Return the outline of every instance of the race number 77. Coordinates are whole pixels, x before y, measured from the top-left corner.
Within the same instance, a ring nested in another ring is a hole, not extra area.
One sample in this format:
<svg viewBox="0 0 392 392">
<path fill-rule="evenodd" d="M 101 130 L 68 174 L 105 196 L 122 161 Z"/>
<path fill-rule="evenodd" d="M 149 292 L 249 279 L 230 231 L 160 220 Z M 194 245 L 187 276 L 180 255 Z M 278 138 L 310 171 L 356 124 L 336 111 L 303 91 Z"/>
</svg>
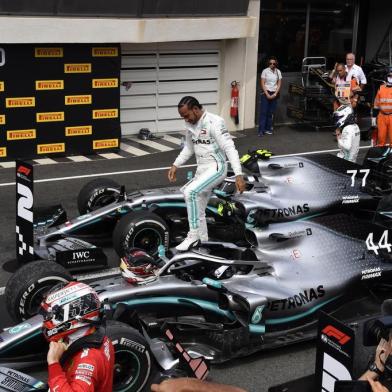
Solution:
<svg viewBox="0 0 392 392">
<path fill-rule="evenodd" d="M 370 169 L 362 169 L 358 170 L 347 170 L 347 174 L 352 174 L 351 179 L 351 187 L 354 187 L 355 182 L 355 178 L 358 172 L 361 173 L 365 173 L 365 174 L 362 179 L 362 186 L 364 187 L 366 184 L 366 180 L 370 172 Z"/>
</svg>

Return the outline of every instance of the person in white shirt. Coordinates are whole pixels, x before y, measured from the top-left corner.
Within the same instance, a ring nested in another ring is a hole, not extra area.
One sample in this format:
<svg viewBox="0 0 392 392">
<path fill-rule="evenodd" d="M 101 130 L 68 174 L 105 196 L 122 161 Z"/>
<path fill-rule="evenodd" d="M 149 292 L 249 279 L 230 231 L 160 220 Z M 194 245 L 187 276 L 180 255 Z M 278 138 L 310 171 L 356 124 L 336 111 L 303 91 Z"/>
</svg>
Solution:
<svg viewBox="0 0 392 392">
<path fill-rule="evenodd" d="M 179 115 L 185 120 L 186 136 L 185 145 L 168 172 L 168 178 L 170 182 L 176 181 L 176 174 L 177 168 L 184 164 L 195 153 L 197 166 L 195 177 L 182 188 L 187 208 L 189 225 L 189 231 L 186 239 L 175 248 L 180 251 L 186 251 L 190 248 L 198 245 L 200 241 L 208 241 L 208 234 L 205 214 L 205 210 L 213 188 L 223 181 L 227 173 L 226 156 L 229 161 L 236 177 L 236 189 L 241 193 L 245 190 L 246 184 L 243 177 L 241 164 L 237 150 L 222 118 L 203 109 L 197 99 L 191 96 L 184 96 L 178 104 Z"/>
<path fill-rule="evenodd" d="M 336 133 L 337 140 L 340 150 L 337 155 L 339 157 L 348 160 L 352 162 L 356 162 L 358 154 L 360 141 L 360 130 L 358 126 L 355 122 L 355 116 L 352 108 L 349 104 L 347 105 L 341 105 L 333 114 L 333 119 L 334 123 L 337 128 Z"/>
<path fill-rule="evenodd" d="M 272 134 L 272 127 L 273 115 L 276 110 L 278 97 L 282 82 L 282 72 L 277 68 L 278 64 L 276 57 L 270 57 L 268 61 L 268 67 L 263 70 L 261 76 L 261 88 L 260 111 L 258 131 L 258 135 L 261 136 L 265 134 Z"/>
<path fill-rule="evenodd" d="M 355 77 L 362 89 L 365 84 L 367 84 L 367 80 L 365 75 L 361 67 L 355 64 L 355 54 L 353 53 L 347 53 L 346 58 L 346 66 L 345 66 L 347 73 L 347 79 L 350 80 L 354 77 Z"/>
</svg>

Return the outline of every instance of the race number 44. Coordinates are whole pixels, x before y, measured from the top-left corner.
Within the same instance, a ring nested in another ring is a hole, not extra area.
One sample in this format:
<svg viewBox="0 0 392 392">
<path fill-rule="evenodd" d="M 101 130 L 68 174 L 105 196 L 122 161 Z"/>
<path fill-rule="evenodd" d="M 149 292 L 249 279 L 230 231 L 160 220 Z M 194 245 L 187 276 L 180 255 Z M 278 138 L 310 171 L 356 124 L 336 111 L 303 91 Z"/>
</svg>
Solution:
<svg viewBox="0 0 392 392">
<path fill-rule="evenodd" d="M 362 179 L 362 186 L 364 187 L 366 184 L 366 180 L 370 172 L 370 169 L 362 169 L 358 170 L 347 170 L 347 174 L 351 174 L 351 187 L 354 187 L 355 183 L 355 177 L 356 177 L 358 173 L 365 173 Z"/>
<path fill-rule="evenodd" d="M 373 251 L 377 256 L 379 253 L 378 251 L 381 249 L 385 249 L 389 252 L 391 252 L 392 248 L 392 244 L 390 242 L 389 244 L 388 235 L 388 230 L 385 230 L 377 244 L 374 243 L 373 234 L 374 233 L 369 233 L 369 234 L 366 240 L 366 244 L 367 248 L 369 251 Z"/>
</svg>

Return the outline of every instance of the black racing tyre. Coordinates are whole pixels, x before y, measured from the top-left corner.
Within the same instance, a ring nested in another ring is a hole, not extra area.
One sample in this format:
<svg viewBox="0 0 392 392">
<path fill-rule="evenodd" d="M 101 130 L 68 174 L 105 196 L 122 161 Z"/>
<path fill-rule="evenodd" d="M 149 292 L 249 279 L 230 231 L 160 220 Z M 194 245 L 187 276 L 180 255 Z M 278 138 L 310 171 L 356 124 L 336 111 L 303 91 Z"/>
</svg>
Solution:
<svg viewBox="0 0 392 392">
<path fill-rule="evenodd" d="M 78 207 L 80 214 L 85 214 L 91 211 L 96 209 L 107 205 L 115 201 L 117 196 L 120 192 L 120 185 L 116 182 L 110 179 L 103 178 L 99 178 L 89 182 L 83 186 L 79 193 L 77 201 Z"/>
<path fill-rule="evenodd" d="M 120 219 L 113 232 L 113 246 L 118 255 L 121 257 L 125 256 L 131 248 L 139 248 L 144 250 L 155 258 L 157 258 L 159 245 L 164 245 L 166 250 L 169 248 L 169 230 L 167 224 L 161 217 L 154 213 L 146 211 L 132 211 Z"/>
<path fill-rule="evenodd" d="M 40 304 L 48 291 L 56 285 L 62 283 L 66 284 L 73 280 L 71 274 L 63 267 L 53 261 L 39 260 L 27 264 L 23 266 L 14 273 L 8 281 L 5 289 L 6 305 L 8 312 L 16 323 L 29 318 L 37 313 Z"/>
<path fill-rule="evenodd" d="M 149 349 L 148 343 L 145 339 L 138 331 L 124 323 L 116 321 L 108 320 L 106 323 L 106 334 L 111 340 L 113 344 L 115 353 L 114 377 L 113 382 L 113 391 L 124 392 L 137 392 L 142 390 L 151 376 L 155 376 L 157 369 L 155 365 L 155 360 Z"/>
</svg>

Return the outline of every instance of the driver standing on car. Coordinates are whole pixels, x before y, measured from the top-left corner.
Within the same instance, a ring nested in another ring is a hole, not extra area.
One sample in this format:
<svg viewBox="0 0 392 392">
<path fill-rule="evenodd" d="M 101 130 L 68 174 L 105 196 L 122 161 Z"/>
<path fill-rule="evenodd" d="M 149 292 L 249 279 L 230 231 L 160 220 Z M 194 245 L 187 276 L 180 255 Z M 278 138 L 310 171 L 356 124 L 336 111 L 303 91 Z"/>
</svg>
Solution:
<svg viewBox="0 0 392 392">
<path fill-rule="evenodd" d="M 168 173 L 168 178 L 170 182 L 176 181 L 177 168 L 184 164 L 195 153 L 197 165 L 195 177 L 182 188 L 187 206 L 189 225 L 189 231 L 185 240 L 175 248 L 180 251 L 186 251 L 192 247 L 197 246 L 200 241 L 208 241 L 208 234 L 205 214 L 205 210 L 213 188 L 223 181 L 226 176 L 227 170 L 226 156 L 229 161 L 236 177 L 236 188 L 241 194 L 245 189 L 245 183 L 237 150 L 222 118 L 203 109 L 197 99 L 191 96 L 185 96 L 179 101 L 178 108 L 180 116 L 185 120 L 186 138 L 184 147 L 171 167 Z"/>
<path fill-rule="evenodd" d="M 114 363 L 114 351 L 112 343 L 99 327 L 101 303 L 97 294 L 90 286 L 79 282 L 72 282 L 61 289 L 50 293 L 41 305 L 40 314 L 44 316 L 43 329 L 44 338 L 50 342 L 48 354 L 47 353 L 49 391 L 56 392 L 112 392 Z"/>
</svg>

